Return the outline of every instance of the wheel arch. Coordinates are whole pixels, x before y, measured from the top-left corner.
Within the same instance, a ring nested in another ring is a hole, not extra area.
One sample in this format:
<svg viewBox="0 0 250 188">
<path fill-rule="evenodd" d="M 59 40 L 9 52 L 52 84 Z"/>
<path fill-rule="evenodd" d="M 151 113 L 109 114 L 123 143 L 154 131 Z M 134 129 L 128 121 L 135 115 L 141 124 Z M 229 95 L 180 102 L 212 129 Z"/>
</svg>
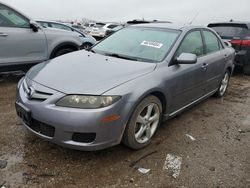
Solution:
<svg viewBox="0 0 250 188">
<path fill-rule="evenodd" d="M 49 58 L 52 59 L 58 50 L 65 48 L 71 48 L 76 51 L 80 49 L 80 47 L 76 44 L 72 42 L 64 42 L 62 43 L 61 43 L 55 47 L 54 48 L 50 54 Z"/>
<path fill-rule="evenodd" d="M 168 108 L 167 103 L 167 97 L 165 93 L 160 89 L 154 89 L 150 90 L 141 95 L 138 98 L 132 107 L 129 113 L 129 114 L 128 118 L 129 117 L 128 121 L 129 120 L 134 111 L 134 110 L 139 103 L 144 99 L 149 96 L 152 95 L 158 98 L 160 101 L 162 105 L 162 112 L 163 114 L 167 113 Z"/>
</svg>

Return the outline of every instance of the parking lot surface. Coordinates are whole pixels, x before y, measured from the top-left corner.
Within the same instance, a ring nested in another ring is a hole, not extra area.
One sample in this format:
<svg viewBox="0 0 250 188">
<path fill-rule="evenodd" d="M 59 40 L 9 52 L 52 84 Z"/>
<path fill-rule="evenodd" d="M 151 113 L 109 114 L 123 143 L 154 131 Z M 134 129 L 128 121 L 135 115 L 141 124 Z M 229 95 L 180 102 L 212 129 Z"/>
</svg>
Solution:
<svg viewBox="0 0 250 188">
<path fill-rule="evenodd" d="M 183 188 L 188 187 L 250 187 L 250 78 L 239 73 L 233 76 L 226 97 L 219 99 L 212 97 L 190 109 L 178 116 L 162 124 L 149 147 L 138 151 L 132 151 L 121 145 L 101 151 L 87 152 L 66 149 L 43 140 L 28 132 L 18 119 L 16 115 L 14 106 L 16 85 L 21 76 L 11 75 L 0 78 L 0 186 L 9 187 L 179 187 Z"/>
</svg>

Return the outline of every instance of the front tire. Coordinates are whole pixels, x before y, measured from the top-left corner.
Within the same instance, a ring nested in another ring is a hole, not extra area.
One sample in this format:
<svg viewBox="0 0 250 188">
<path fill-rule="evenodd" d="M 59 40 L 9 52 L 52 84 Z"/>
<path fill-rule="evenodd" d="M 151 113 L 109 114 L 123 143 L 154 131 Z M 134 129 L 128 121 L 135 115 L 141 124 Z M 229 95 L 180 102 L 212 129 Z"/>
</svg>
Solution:
<svg viewBox="0 0 250 188">
<path fill-rule="evenodd" d="M 148 145 L 151 141 L 151 139 L 154 135 L 161 121 L 162 109 L 162 105 L 160 101 L 157 97 L 150 95 L 142 100 L 137 106 L 134 111 L 125 129 L 122 141 L 125 145 L 132 149 L 138 150 L 139 149 L 143 148 Z"/>
<path fill-rule="evenodd" d="M 224 96 L 227 90 L 229 84 L 230 76 L 230 72 L 227 70 L 224 74 L 223 78 L 217 91 L 215 94 L 215 96 L 219 98 Z"/>
</svg>

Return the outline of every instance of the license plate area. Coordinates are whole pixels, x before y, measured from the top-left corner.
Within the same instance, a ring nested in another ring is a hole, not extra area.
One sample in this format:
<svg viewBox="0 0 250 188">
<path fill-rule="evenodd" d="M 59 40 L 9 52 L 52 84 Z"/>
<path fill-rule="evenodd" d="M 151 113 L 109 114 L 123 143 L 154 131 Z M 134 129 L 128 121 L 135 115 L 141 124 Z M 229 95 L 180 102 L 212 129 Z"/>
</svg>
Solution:
<svg viewBox="0 0 250 188">
<path fill-rule="evenodd" d="M 23 122 L 29 126 L 31 125 L 31 111 L 26 107 L 20 103 L 18 102 L 16 102 L 15 105 L 17 114 L 23 121 Z"/>
</svg>

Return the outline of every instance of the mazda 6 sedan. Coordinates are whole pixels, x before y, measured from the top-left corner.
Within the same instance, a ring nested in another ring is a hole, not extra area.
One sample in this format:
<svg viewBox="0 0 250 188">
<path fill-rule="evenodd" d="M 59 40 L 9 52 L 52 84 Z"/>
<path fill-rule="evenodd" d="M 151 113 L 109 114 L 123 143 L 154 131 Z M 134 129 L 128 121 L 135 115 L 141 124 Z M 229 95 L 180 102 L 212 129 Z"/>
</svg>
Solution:
<svg viewBox="0 0 250 188">
<path fill-rule="evenodd" d="M 89 51 L 80 51 L 65 55 L 37 65 L 30 70 L 19 82 L 17 88 L 16 110 L 24 125 L 32 132 L 42 138 L 62 146 L 80 150 L 99 150 L 122 143 L 133 149 L 141 149 L 149 144 L 163 120 L 169 119 L 191 106 L 213 95 L 221 97 L 225 94 L 233 68 L 235 53 L 234 49 L 226 46 L 218 35 L 212 30 L 206 27 L 180 26 L 164 23 L 155 23 L 130 26 L 119 31 L 97 44 Z"/>
</svg>

